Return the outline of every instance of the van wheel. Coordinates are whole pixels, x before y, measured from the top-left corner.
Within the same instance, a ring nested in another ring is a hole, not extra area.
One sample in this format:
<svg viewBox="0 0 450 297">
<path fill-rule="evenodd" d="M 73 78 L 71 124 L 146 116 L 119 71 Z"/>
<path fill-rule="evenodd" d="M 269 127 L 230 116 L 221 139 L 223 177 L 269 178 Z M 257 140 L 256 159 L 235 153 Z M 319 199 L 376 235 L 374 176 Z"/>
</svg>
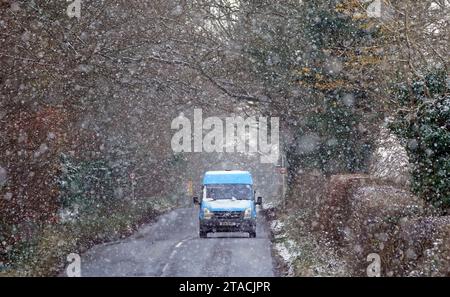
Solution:
<svg viewBox="0 0 450 297">
<path fill-rule="evenodd" d="M 200 238 L 207 238 L 207 232 L 203 231 L 200 231 L 199 234 Z"/>
<path fill-rule="evenodd" d="M 256 238 L 256 231 L 251 231 L 253 232 L 249 232 L 249 238 Z"/>
</svg>

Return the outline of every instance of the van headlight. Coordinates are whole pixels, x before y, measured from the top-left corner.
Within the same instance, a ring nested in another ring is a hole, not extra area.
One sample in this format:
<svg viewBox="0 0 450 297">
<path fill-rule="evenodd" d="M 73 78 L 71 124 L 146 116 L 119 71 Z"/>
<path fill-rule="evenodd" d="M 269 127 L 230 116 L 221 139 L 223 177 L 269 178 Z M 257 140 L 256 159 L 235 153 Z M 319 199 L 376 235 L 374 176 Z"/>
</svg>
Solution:
<svg viewBox="0 0 450 297">
<path fill-rule="evenodd" d="M 251 208 L 247 208 L 244 213 L 244 219 L 250 219 L 252 216 L 252 212 Z"/>
<path fill-rule="evenodd" d="M 208 208 L 204 208 L 203 211 L 203 218 L 206 219 L 211 219 L 213 215 L 213 214 Z"/>
</svg>

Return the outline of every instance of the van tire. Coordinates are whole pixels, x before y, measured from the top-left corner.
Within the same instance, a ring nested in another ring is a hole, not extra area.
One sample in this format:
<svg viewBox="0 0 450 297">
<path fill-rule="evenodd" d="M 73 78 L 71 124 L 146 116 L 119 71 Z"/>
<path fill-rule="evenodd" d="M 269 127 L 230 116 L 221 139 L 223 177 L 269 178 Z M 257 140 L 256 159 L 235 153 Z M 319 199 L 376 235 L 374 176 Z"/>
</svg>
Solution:
<svg viewBox="0 0 450 297">
<path fill-rule="evenodd" d="M 203 231 L 200 231 L 199 234 L 200 238 L 207 238 L 207 232 Z"/>
<path fill-rule="evenodd" d="M 256 238 L 256 231 L 252 231 L 250 232 L 249 233 L 249 238 Z"/>
</svg>

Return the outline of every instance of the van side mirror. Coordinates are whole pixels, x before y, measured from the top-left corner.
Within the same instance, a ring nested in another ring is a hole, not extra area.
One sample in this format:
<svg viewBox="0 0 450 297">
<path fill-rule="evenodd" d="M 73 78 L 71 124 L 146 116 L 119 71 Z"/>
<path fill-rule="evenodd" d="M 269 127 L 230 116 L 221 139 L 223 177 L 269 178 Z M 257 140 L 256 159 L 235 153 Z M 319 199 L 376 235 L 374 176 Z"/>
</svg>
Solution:
<svg viewBox="0 0 450 297">
<path fill-rule="evenodd" d="M 262 205 L 262 197 L 257 197 L 256 204 L 257 205 Z"/>
<path fill-rule="evenodd" d="M 194 196 L 193 199 L 193 203 L 195 204 L 199 204 L 199 198 L 196 196 Z"/>
</svg>

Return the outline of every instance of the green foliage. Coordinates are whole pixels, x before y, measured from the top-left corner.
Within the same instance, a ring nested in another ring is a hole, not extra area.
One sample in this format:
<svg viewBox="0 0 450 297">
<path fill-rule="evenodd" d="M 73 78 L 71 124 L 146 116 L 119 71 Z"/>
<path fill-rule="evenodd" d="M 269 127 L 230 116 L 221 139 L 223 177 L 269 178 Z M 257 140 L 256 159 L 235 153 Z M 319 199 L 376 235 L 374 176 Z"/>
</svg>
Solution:
<svg viewBox="0 0 450 297">
<path fill-rule="evenodd" d="M 358 124 L 360 122 L 359 115 L 355 114 L 351 109 L 335 101 L 330 101 L 325 111 L 312 114 L 308 116 L 304 127 L 300 128 L 298 132 L 300 137 L 312 133 L 321 139 L 314 150 L 310 152 L 298 152 L 290 156 L 296 159 L 296 164 L 303 168 L 319 169 L 325 173 L 330 174 L 338 172 L 360 172 L 365 170 L 365 165 L 372 151 L 372 146 L 370 141 L 360 136 Z"/>
<path fill-rule="evenodd" d="M 183 167 L 181 166 L 186 166 L 186 156 L 182 153 L 175 153 L 167 160 L 168 166 L 170 166 L 172 168 Z"/>
<path fill-rule="evenodd" d="M 415 81 L 410 86 L 400 85 L 394 97 L 402 107 L 391 127 L 405 142 L 412 166 L 412 189 L 419 195 L 437 207 L 445 209 L 450 207 L 450 88 L 447 73 L 440 68 L 429 72 L 422 80 Z"/>
<path fill-rule="evenodd" d="M 353 19 L 353 13 L 348 9 L 338 9 L 345 1 L 288 1 L 284 3 L 272 4 L 268 6 L 253 8 L 253 13 L 259 9 L 269 9 L 270 14 L 260 11 L 262 21 L 255 24 L 249 34 L 251 41 L 244 48 L 256 76 L 262 80 L 268 92 L 274 93 L 271 97 L 291 97 L 293 93 L 300 93 L 289 100 L 288 111 L 284 113 L 287 122 L 292 123 L 298 137 L 297 141 L 306 135 L 317 135 L 320 139 L 315 150 L 306 154 L 298 151 L 295 143 L 288 153 L 292 167 L 310 167 L 320 169 L 327 173 L 346 172 L 356 172 L 365 170 L 367 158 L 370 154 L 371 140 L 361 127 L 367 124 L 366 112 L 372 112 L 374 103 L 368 96 L 371 78 L 353 70 L 352 63 L 360 63 L 362 59 L 371 55 L 361 52 L 361 48 L 372 48 L 376 43 L 378 31 L 376 28 L 368 30 L 367 19 Z M 346 96 L 351 96 L 351 102 L 345 101 Z"/>
<path fill-rule="evenodd" d="M 91 207 L 106 206 L 113 198 L 113 187 L 112 170 L 105 161 L 101 160 L 92 161 L 83 161 L 77 162 L 64 155 L 61 157 L 62 173 L 59 179 L 60 191 L 60 200 L 62 208 L 71 208 L 76 207 L 80 210 L 88 210 L 93 208 Z"/>
</svg>

